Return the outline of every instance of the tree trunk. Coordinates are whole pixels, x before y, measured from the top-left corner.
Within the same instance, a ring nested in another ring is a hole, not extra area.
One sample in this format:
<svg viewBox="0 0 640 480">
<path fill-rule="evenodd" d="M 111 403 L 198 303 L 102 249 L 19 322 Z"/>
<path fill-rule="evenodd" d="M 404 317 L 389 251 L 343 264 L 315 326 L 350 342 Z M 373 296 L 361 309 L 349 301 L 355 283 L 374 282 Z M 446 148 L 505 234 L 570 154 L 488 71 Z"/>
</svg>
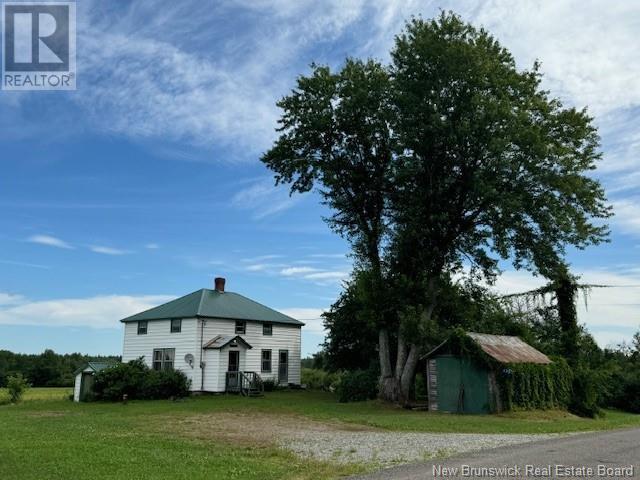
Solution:
<svg viewBox="0 0 640 480">
<path fill-rule="evenodd" d="M 391 402 L 407 405 L 410 400 L 411 391 L 415 376 L 420 353 L 419 345 L 407 342 L 398 331 L 398 344 L 395 368 L 391 373 L 391 364 L 388 331 L 382 328 L 379 332 L 379 350 L 381 374 L 379 393 L 379 398 Z M 436 298 L 436 283 L 434 277 L 428 283 L 427 297 L 429 304 L 422 314 L 422 321 L 426 322 L 430 320 L 435 308 Z"/>
<path fill-rule="evenodd" d="M 408 404 L 411 399 L 410 398 L 411 389 L 415 378 L 416 368 L 419 358 L 419 347 L 412 343 L 400 378 L 400 387 L 399 400 L 402 405 Z"/>
<path fill-rule="evenodd" d="M 563 354 L 567 359 L 571 365 L 575 364 L 580 355 L 578 343 L 579 333 L 577 318 L 576 300 L 578 288 L 575 279 L 571 277 L 567 269 L 561 269 L 555 280 L 555 292 L 557 303 L 558 314 L 561 330 L 561 342 Z"/>
<path fill-rule="evenodd" d="M 395 403 L 399 400 L 399 383 L 395 377 L 395 376 L 381 378 L 380 386 L 379 391 L 379 398 L 382 400 Z"/>
<path fill-rule="evenodd" d="M 379 334 L 379 358 L 381 374 L 380 373 L 379 392 L 379 398 L 388 401 L 393 402 L 397 401 L 398 395 L 398 384 L 391 368 L 391 356 L 388 331 L 385 329 L 380 329 Z"/>
<path fill-rule="evenodd" d="M 398 380 L 401 378 L 405 365 L 407 358 L 408 352 L 407 348 L 407 344 L 400 334 L 398 336 L 398 344 L 396 362 L 395 371 L 394 375 Z"/>
</svg>

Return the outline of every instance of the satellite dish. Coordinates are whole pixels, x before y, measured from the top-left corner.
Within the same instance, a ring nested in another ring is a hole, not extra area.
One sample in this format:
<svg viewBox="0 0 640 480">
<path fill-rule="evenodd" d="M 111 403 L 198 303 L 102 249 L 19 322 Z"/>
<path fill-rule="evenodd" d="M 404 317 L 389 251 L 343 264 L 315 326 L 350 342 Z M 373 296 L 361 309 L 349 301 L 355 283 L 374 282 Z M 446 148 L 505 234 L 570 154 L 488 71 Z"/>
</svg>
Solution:
<svg viewBox="0 0 640 480">
<path fill-rule="evenodd" d="M 193 369 L 194 358 L 193 354 L 189 353 L 185 355 L 184 360 L 187 364 L 189 364 Z"/>
</svg>

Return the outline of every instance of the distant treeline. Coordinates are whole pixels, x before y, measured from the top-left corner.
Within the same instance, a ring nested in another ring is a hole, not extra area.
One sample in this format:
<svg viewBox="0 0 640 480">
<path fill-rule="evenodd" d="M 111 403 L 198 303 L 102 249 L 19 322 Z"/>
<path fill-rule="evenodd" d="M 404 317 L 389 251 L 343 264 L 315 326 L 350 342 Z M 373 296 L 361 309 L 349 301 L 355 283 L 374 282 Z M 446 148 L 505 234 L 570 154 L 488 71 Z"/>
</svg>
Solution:
<svg viewBox="0 0 640 480">
<path fill-rule="evenodd" d="M 17 373 L 22 373 L 33 387 L 51 387 L 72 386 L 74 382 L 74 372 L 89 361 L 120 361 L 120 356 L 91 356 L 78 353 L 66 354 L 58 354 L 48 348 L 42 354 L 25 354 L 15 353 L 5 350 L 0 350 L 0 387 L 4 387 L 8 376 Z"/>
</svg>

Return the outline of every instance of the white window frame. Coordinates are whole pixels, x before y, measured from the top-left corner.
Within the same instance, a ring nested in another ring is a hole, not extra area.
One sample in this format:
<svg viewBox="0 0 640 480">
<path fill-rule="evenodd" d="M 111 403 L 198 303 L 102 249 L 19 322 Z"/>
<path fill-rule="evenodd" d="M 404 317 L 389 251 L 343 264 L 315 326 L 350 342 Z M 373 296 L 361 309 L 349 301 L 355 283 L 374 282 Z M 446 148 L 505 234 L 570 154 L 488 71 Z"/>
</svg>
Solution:
<svg viewBox="0 0 640 480">
<path fill-rule="evenodd" d="M 137 322 L 137 335 L 146 335 L 148 332 L 148 321 L 145 320 L 141 320 Z M 141 325 L 144 324 L 144 331 L 141 331 Z"/>
<path fill-rule="evenodd" d="M 271 373 L 272 371 L 272 350 L 270 349 L 263 349 L 261 352 L 261 372 L 264 373 Z M 265 362 L 269 362 L 268 363 L 269 368 L 265 370 Z M 267 360 L 264 356 L 268 351 L 269 357 Z"/>
<path fill-rule="evenodd" d="M 159 371 L 164 370 L 174 369 L 175 355 L 175 348 L 158 348 L 153 350 L 152 363 L 152 368 Z"/>
</svg>

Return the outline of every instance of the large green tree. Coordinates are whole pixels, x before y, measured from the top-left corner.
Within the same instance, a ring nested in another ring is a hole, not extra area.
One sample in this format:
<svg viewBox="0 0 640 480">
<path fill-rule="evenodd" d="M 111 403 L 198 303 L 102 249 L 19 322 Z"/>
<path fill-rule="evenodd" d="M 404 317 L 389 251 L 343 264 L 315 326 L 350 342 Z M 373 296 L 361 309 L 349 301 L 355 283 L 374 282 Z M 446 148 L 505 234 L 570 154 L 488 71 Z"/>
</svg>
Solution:
<svg viewBox="0 0 640 480">
<path fill-rule="evenodd" d="M 325 203 L 332 209 L 333 215 L 326 219 L 333 230 L 349 240 L 358 269 L 366 273 L 369 293 L 364 316 L 369 317 L 378 331 L 382 377 L 391 376 L 391 363 L 389 355 L 389 329 L 394 325 L 385 314 L 386 308 L 382 258 L 382 246 L 387 233 L 386 210 L 391 178 L 394 146 L 391 126 L 394 114 L 391 103 L 391 88 L 388 70 L 378 62 L 348 59 L 342 70 L 333 74 L 327 66 L 314 66 L 310 77 L 301 76 L 294 91 L 277 104 L 283 111 L 278 130 L 282 133 L 273 148 L 263 156 L 262 161 L 276 173 L 276 183 L 290 183 L 292 192 L 306 192 L 317 186 Z"/>
<path fill-rule="evenodd" d="M 299 77 L 297 88 L 279 103 L 283 111 L 279 139 L 262 160 L 276 172 L 277 181 L 292 182 L 294 191 L 309 190 L 316 184 L 335 214 L 329 222 L 352 242 L 356 259 L 371 273 L 372 306 L 378 331 L 382 398 L 406 403 L 426 333 L 438 320 L 436 315 L 440 288 L 451 275 L 465 269 L 489 278 L 496 276 L 500 259 L 510 259 L 517 268 L 526 268 L 550 277 L 563 265 L 566 246 L 582 248 L 605 240 L 608 228 L 597 221 L 611 215 L 602 187 L 588 175 L 600 157 L 598 134 L 585 110 L 567 108 L 541 88 L 541 74 L 537 63 L 528 71 L 519 71 L 511 54 L 487 32 L 465 23 L 455 14 L 445 13 L 433 20 L 412 19 L 397 38 L 388 68 L 373 62 L 348 61 L 342 70 L 332 74 L 327 67 L 315 67 L 310 77 Z M 385 285 L 393 283 L 394 302 L 384 302 Z M 392 329 L 398 346 L 390 350 L 388 332 Z M 386 304 L 401 305 L 389 313 Z"/>
</svg>

